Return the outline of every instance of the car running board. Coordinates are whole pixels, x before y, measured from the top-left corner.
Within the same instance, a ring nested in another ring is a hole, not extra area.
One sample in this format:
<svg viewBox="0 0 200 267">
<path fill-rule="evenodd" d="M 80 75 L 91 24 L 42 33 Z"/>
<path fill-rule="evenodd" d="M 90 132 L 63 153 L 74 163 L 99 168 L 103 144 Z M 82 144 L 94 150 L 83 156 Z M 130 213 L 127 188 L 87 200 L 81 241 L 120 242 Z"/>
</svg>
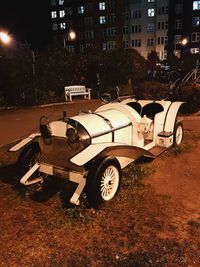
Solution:
<svg viewBox="0 0 200 267">
<path fill-rule="evenodd" d="M 143 155 L 146 157 L 153 158 L 159 157 L 158 156 L 160 155 L 168 149 L 165 147 L 155 146 L 153 147 L 148 151 L 152 154 Z"/>
</svg>

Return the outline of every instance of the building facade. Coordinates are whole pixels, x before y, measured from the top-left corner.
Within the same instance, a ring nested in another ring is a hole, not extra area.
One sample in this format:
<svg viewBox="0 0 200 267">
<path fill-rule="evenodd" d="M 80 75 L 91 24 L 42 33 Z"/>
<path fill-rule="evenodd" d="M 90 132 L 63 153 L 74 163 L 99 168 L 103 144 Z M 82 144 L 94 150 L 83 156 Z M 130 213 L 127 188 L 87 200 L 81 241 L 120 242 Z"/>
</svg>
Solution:
<svg viewBox="0 0 200 267">
<path fill-rule="evenodd" d="M 167 53 L 174 53 L 177 57 L 184 53 L 200 53 L 200 1 L 188 0 L 51 0 L 51 11 L 52 31 L 62 40 L 65 47 L 71 52 L 84 52 L 87 47 L 96 47 L 103 50 L 108 50 L 121 47 L 128 49 L 133 48 L 137 50 L 140 54 L 146 58 L 151 51 L 156 51 L 160 59 L 163 60 L 167 58 Z M 72 31 L 76 34 L 75 38 L 71 38 L 70 34 Z"/>
<path fill-rule="evenodd" d="M 166 47 L 168 40 L 167 34 L 168 32 L 168 0 L 130 0 L 129 5 L 127 9 L 127 19 L 126 23 L 124 27 L 124 48 L 133 48 L 137 50 L 140 54 L 146 58 L 151 51 L 156 51 L 158 55 L 161 60 L 166 59 L 167 54 Z"/>
<path fill-rule="evenodd" d="M 118 47 L 122 47 L 123 33 L 124 5 L 124 1 L 118 0 L 107 0 L 103 1 L 91 0 L 51 0 L 51 7 L 52 29 L 56 35 L 61 35 L 64 39 L 65 45 L 68 50 L 72 52 L 75 50 L 78 52 L 82 52 L 88 47 L 94 46 L 103 50 L 108 50 L 113 49 Z M 73 31 L 76 35 L 76 37 L 72 39 L 69 34 Z"/>
<path fill-rule="evenodd" d="M 175 54 L 178 58 L 182 55 L 190 53 L 195 54 L 200 53 L 200 1 L 188 0 L 170 0 L 169 7 L 170 14 L 169 25 L 169 40 L 168 51 Z"/>
</svg>

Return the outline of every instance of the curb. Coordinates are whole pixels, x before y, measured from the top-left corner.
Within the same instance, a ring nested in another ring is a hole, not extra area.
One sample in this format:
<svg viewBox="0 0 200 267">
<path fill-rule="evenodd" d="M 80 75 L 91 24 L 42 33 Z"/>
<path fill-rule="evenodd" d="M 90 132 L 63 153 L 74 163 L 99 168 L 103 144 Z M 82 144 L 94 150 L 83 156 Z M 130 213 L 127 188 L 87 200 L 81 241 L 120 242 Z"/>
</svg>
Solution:
<svg viewBox="0 0 200 267">
<path fill-rule="evenodd" d="M 69 104 L 73 104 L 81 102 L 79 101 L 84 102 L 90 102 L 88 101 L 94 102 L 98 102 L 102 100 L 100 99 L 89 99 L 91 100 L 85 99 L 78 99 L 80 100 L 76 100 L 61 102 L 53 103 L 37 105 L 24 107 L 11 106 L 9 107 L 0 107 L 0 112 L 3 111 L 10 110 L 14 110 L 28 108 L 39 108 L 55 106 Z M 118 98 L 123 99 L 125 99 L 130 97 L 132 96 L 121 96 Z"/>
<path fill-rule="evenodd" d="M 98 102 L 102 100 L 98 99 L 89 99 L 91 100 L 85 99 L 79 99 L 81 100 L 76 100 L 61 102 L 45 104 L 38 105 L 26 107 L 19 107 L 15 106 L 5 107 L 0 107 L 0 112 L 12 110 L 22 109 L 27 108 L 42 108 L 56 106 L 70 104 L 74 104 L 80 102 L 80 101 L 84 103 L 85 102 Z M 178 116 L 179 119 L 184 120 L 200 120 L 200 111 L 199 111 L 192 115 L 186 115 Z M 132 96 L 121 96 L 118 98 L 123 99 L 129 98 Z"/>
<path fill-rule="evenodd" d="M 70 101 L 60 102 L 54 103 L 44 104 L 31 106 L 23 107 L 19 106 L 21 107 L 14 106 L 6 107 L 0 107 L 0 113 L 1 111 L 12 110 L 22 109 L 31 108 L 40 108 L 47 107 L 56 106 L 68 104 L 74 104 L 80 102 L 78 101 L 84 102 L 93 101 L 91 102 L 96 102 L 101 101 L 100 99 L 96 99 L 84 100 L 85 99 L 81 100 Z"/>
</svg>

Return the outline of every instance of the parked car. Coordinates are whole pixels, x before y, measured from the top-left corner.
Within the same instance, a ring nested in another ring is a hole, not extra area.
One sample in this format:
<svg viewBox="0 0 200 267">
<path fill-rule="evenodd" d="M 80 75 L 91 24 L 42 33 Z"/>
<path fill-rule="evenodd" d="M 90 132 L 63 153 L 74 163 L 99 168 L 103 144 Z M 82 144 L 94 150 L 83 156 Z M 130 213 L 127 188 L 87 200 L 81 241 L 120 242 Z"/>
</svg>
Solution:
<svg viewBox="0 0 200 267">
<path fill-rule="evenodd" d="M 85 190 L 88 201 L 96 206 L 109 201 L 114 198 L 119 189 L 122 176 L 121 170 L 140 157 L 143 156 L 155 158 L 161 153 L 170 147 L 180 145 L 183 138 L 183 125 L 176 117 L 182 102 L 174 102 L 163 100 L 156 101 L 152 100 L 142 100 L 128 99 L 121 102 L 105 104 L 97 108 L 95 112 L 81 112 L 77 115 L 69 118 L 64 114 L 62 119 L 50 122 L 47 117 L 42 116 L 40 120 L 40 127 L 39 132 L 30 135 L 11 148 L 10 151 L 22 150 L 21 151 L 18 161 L 21 174 L 20 183 L 28 186 L 37 183 L 41 183 L 49 176 L 61 177 L 78 184 L 70 202 L 78 206 L 81 193 Z"/>
</svg>

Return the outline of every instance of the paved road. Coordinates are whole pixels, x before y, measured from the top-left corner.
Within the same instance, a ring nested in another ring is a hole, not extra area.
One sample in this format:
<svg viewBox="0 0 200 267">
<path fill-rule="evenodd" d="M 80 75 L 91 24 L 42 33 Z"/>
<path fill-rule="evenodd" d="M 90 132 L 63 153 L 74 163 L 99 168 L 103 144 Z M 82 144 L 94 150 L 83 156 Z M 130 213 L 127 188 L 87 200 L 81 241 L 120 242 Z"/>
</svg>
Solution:
<svg viewBox="0 0 200 267">
<path fill-rule="evenodd" d="M 87 111 L 90 110 L 94 111 L 97 107 L 101 105 L 101 100 L 76 100 L 76 101 L 64 103 L 65 104 L 43 107 L 27 108 L 25 109 L 1 111 L 0 114 L 0 146 L 11 143 L 16 140 L 37 130 L 39 125 L 39 120 L 42 115 L 47 115 L 50 120 L 58 119 L 62 117 L 62 112 L 66 111 L 68 116 L 76 115 L 78 111 L 83 110 Z M 186 130 L 190 130 L 200 131 L 200 116 L 196 116 L 194 117 L 184 117 L 183 125 Z"/>
<path fill-rule="evenodd" d="M 0 146 L 11 143 L 16 140 L 37 130 L 39 126 L 39 120 L 42 115 L 46 115 L 50 120 L 54 120 L 62 117 L 62 112 L 65 111 L 67 112 L 67 116 L 72 116 L 77 114 L 80 110 L 85 111 L 91 110 L 94 111 L 97 107 L 101 105 L 101 100 L 76 100 L 78 101 L 69 102 L 59 105 L 44 107 L 38 107 L 22 109 L 14 110 L 0 111 Z"/>
</svg>

